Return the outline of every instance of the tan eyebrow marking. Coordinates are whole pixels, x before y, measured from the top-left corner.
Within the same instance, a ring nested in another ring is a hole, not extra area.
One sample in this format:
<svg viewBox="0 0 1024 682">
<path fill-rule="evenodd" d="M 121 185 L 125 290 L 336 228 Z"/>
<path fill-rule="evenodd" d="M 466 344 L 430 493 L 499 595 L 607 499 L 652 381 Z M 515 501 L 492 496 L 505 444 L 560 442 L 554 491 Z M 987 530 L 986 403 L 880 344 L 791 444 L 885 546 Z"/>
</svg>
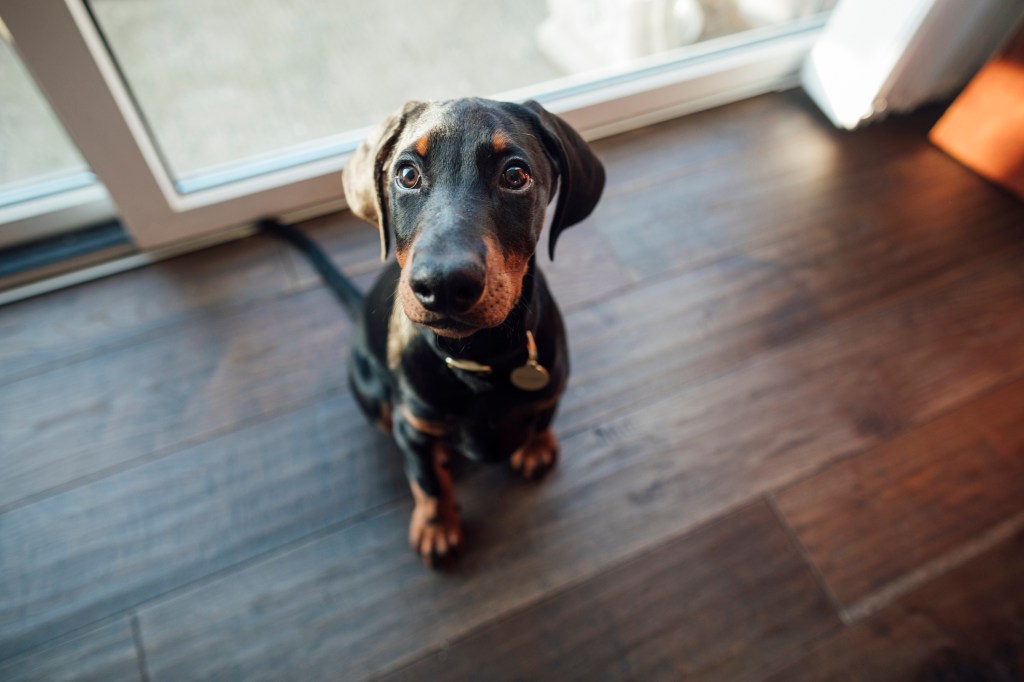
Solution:
<svg viewBox="0 0 1024 682">
<path fill-rule="evenodd" d="M 427 135 L 423 135 L 416 143 L 415 148 L 417 152 L 421 157 L 426 155 L 429 147 L 429 140 Z"/>
<path fill-rule="evenodd" d="M 509 140 L 505 134 L 500 131 L 496 131 L 492 136 L 492 145 L 495 153 L 501 153 L 509 146 Z"/>
</svg>

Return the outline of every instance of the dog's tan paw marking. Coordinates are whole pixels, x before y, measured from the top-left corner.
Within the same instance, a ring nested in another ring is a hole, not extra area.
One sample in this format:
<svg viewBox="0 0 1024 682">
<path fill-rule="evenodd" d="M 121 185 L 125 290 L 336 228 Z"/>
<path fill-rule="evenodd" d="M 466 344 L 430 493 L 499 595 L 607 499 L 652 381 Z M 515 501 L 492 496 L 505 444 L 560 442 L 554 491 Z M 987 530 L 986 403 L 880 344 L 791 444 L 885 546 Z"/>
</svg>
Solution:
<svg viewBox="0 0 1024 682">
<path fill-rule="evenodd" d="M 450 472 L 447 465 L 451 454 L 446 446 L 439 440 L 433 444 L 432 461 L 433 470 L 439 490 L 437 496 L 428 494 L 415 480 L 409 481 L 415 504 L 409 527 L 409 542 L 411 547 L 422 559 L 427 566 L 435 566 L 454 554 L 461 542 L 462 537 L 458 505 L 455 500 L 454 489 Z"/>
<path fill-rule="evenodd" d="M 449 495 L 439 498 L 427 495 L 414 483 L 412 487 L 416 503 L 411 517 L 409 529 L 409 543 L 413 550 L 418 553 L 426 565 L 432 566 L 453 554 L 460 545 L 462 537 L 459 513 L 453 497 Z"/>
<path fill-rule="evenodd" d="M 521 448 L 513 454 L 510 461 L 512 468 L 521 474 L 528 480 L 532 480 L 541 476 L 551 469 L 556 463 L 558 452 L 558 443 L 551 428 L 535 435 Z"/>
</svg>

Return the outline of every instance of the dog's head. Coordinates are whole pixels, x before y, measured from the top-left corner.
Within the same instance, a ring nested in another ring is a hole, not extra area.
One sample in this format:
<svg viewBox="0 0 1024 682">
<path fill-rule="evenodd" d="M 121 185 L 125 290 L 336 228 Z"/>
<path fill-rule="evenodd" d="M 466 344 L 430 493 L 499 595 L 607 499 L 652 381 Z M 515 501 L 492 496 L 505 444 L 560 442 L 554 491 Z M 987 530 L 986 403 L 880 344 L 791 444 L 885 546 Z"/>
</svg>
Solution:
<svg viewBox="0 0 1024 682">
<path fill-rule="evenodd" d="M 408 318 L 448 337 L 465 337 L 480 329 L 501 325 L 519 299 L 524 278 L 544 224 L 545 209 L 558 189 L 558 200 L 551 228 L 549 249 L 552 256 L 560 231 L 586 218 L 596 205 L 604 185 L 604 168 L 582 138 L 565 122 L 533 101 L 520 104 L 477 99 L 463 99 L 444 102 L 410 102 L 378 126 L 351 157 L 344 174 L 345 196 L 354 214 L 379 227 L 383 258 L 387 257 L 392 232 L 401 269 L 399 296 Z"/>
</svg>

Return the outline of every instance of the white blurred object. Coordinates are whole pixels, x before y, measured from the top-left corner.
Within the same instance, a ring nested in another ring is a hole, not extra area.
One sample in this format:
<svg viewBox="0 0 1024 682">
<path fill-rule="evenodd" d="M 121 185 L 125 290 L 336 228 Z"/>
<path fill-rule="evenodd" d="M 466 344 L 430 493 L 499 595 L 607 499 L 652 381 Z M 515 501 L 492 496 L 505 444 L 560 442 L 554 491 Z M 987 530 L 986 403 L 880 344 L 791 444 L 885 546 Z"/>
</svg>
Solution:
<svg viewBox="0 0 1024 682">
<path fill-rule="evenodd" d="M 753 27 L 769 26 L 782 24 L 795 19 L 812 15 L 820 11 L 822 4 L 822 0 L 735 0 L 737 8 L 747 22 Z"/>
<path fill-rule="evenodd" d="M 637 58 L 683 46 L 695 42 L 701 35 L 704 25 L 704 14 L 697 0 L 548 0 L 549 15 L 537 30 L 537 38 L 540 49 L 549 60 L 568 73 L 578 73 L 596 68 L 626 65 Z"/>
<path fill-rule="evenodd" d="M 851 129 L 892 113 L 908 112 L 923 104 L 950 95 L 963 85 L 985 61 L 1012 33 L 1024 16 L 1024 2 L 1016 0 L 841 0 L 830 16 L 826 28 L 803 65 L 800 79 L 804 89 L 837 127 Z"/>
</svg>

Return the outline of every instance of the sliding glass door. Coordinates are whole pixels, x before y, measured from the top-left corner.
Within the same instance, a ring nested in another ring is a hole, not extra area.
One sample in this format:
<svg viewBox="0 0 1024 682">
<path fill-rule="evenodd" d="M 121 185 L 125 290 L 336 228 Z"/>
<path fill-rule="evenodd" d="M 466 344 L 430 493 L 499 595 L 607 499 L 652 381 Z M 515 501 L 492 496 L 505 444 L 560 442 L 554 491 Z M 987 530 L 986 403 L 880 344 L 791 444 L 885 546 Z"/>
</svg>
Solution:
<svg viewBox="0 0 1024 682">
<path fill-rule="evenodd" d="M 823 24 L 832 0 L 524 0 L 518 3 L 470 3 L 448 0 L 426 3 L 370 3 L 353 0 L 0 0 L 0 17 L 8 24 L 15 46 L 82 155 L 66 154 L 59 163 L 76 168 L 84 184 L 99 176 L 138 247 L 148 249 L 241 225 L 260 217 L 342 206 L 340 171 L 366 128 L 408 99 L 438 99 L 474 95 L 513 99 L 538 98 L 592 138 L 790 84 Z"/>
</svg>

